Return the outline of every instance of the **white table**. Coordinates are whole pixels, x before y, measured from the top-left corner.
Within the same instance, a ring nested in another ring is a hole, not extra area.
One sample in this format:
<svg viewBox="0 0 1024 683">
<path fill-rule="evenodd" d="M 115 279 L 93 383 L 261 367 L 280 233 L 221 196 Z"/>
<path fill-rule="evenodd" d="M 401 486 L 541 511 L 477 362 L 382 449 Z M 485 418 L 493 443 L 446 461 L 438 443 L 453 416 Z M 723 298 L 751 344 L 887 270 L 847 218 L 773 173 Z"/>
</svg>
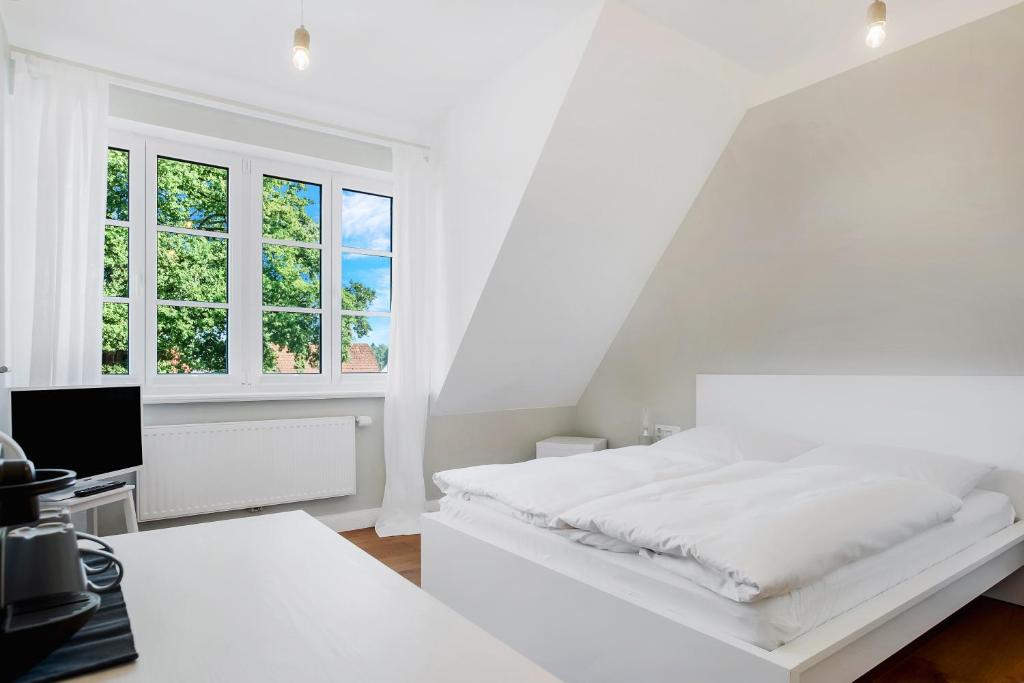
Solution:
<svg viewBox="0 0 1024 683">
<path fill-rule="evenodd" d="M 86 497 L 77 497 L 73 496 L 57 500 L 42 497 L 40 503 L 41 509 L 54 509 L 65 508 L 71 513 L 87 511 L 87 531 L 96 534 L 98 527 L 98 507 L 119 502 L 122 504 L 126 527 L 129 533 L 138 532 L 138 527 L 133 492 L 136 486 L 127 484 L 121 487 Z"/>
<path fill-rule="evenodd" d="M 212 682 L 254 681 L 448 682 L 553 682 L 559 680 L 460 616 L 305 513 L 291 512 L 115 536 L 107 539 L 126 566 L 123 589 L 140 658 L 134 663 L 75 679 L 79 681 Z"/>
</svg>

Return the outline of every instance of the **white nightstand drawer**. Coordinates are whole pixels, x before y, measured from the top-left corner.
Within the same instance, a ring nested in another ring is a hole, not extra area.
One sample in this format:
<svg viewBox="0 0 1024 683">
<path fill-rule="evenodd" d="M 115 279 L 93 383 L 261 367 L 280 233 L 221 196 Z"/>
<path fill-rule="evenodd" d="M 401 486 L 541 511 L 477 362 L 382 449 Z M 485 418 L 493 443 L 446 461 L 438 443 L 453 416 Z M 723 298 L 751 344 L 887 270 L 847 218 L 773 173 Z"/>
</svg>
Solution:
<svg viewBox="0 0 1024 683">
<path fill-rule="evenodd" d="M 603 450 L 608 446 L 606 438 L 582 437 L 554 436 L 536 443 L 536 457 L 538 458 L 566 456 Z"/>
</svg>

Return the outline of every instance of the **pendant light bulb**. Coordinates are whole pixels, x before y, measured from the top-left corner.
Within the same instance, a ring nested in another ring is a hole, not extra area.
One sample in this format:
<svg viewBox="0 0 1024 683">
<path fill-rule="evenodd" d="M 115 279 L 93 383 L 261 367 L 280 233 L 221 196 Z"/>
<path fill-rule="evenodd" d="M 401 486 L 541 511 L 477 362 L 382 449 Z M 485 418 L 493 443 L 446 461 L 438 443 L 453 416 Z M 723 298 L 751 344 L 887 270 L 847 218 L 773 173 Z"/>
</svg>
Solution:
<svg viewBox="0 0 1024 683">
<path fill-rule="evenodd" d="M 294 67 L 301 71 L 309 67 L 310 59 L 309 47 L 310 41 L 310 36 L 308 31 L 303 25 L 295 29 L 294 35 L 292 61 Z"/>
<path fill-rule="evenodd" d="M 875 49 L 880 47 L 883 43 L 886 37 L 885 27 L 887 22 L 887 10 L 885 2 L 881 0 L 874 0 L 868 8 L 867 19 L 867 23 L 868 29 L 866 37 L 866 44 L 871 48 Z"/>
</svg>

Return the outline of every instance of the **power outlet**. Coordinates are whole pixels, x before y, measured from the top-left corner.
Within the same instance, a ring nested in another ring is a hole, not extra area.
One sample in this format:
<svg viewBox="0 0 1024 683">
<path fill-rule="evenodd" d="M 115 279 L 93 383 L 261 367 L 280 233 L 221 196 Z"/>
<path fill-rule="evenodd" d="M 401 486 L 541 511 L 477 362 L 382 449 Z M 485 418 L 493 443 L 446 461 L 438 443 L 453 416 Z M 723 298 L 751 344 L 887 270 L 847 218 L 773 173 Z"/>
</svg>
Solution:
<svg viewBox="0 0 1024 683">
<path fill-rule="evenodd" d="M 657 424 L 654 427 L 654 435 L 655 441 L 659 441 L 682 431 L 681 426 Z"/>
</svg>

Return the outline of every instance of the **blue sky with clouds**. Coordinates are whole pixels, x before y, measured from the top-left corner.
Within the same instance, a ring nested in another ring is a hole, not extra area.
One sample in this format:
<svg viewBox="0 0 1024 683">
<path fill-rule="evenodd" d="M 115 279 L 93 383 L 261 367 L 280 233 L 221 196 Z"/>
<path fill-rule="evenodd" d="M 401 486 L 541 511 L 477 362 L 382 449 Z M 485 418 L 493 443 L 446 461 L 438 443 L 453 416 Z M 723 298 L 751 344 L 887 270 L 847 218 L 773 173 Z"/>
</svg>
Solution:
<svg viewBox="0 0 1024 683">
<path fill-rule="evenodd" d="M 392 207 L 390 198 L 348 190 L 342 190 L 342 246 L 350 248 L 389 252 L 392 247 Z M 359 282 L 374 290 L 377 295 L 368 310 L 374 312 L 389 312 L 391 303 L 391 259 L 387 257 L 345 252 L 342 256 L 342 283 Z M 354 340 L 376 344 L 389 344 L 390 318 L 370 317 L 369 322 L 373 329 L 367 336 Z"/>
<path fill-rule="evenodd" d="M 391 198 L 343 189 L 342 196 L 342 242 L 344 247 L 382 251 L 391 251 Z M 367 310 L 374 312 L 390 312 L 391 294 L 391 259 L 387 257 L 349 253 L 342 253 L 342 283 L 359 282 L 376 291 L 376 297 Z M 298 194 L 309 201 L 304 211 L 319 225 L 322 219 L 322 188 L 318 185 L 295 182 Z M 376 344 L 389 344 L 390 318 L 370 316 L 369 320 L 372 330 L 369 334 L 354 341 Z"/>
<path fill-rule="evenodd" d="M 342 191 L 342 245 L 346 247 L 382 251 L 391 251 L 391 198 L 347 190 Z"/>
</svg>

